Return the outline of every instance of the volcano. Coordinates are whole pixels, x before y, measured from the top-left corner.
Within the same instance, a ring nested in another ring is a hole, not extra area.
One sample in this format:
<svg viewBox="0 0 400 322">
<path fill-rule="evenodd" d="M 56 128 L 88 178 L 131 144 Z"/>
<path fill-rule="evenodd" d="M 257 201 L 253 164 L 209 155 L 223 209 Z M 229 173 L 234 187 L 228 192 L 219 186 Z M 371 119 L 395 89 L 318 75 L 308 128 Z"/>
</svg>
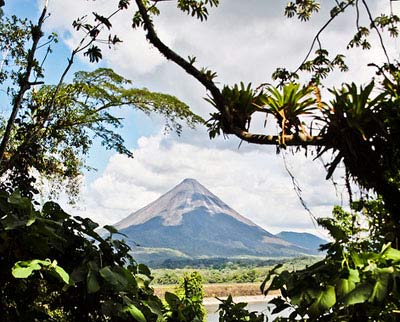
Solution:
<svg viewBox="0 0 400 322">
<path fill-rule="evenodd" d="M 192 258 L 207 257 L 223 257 L 254 256 L 283 257 L 315 253 L 315 251 L 305 248 L 284 240 L 270 233 L 234 210 L 194 179 L 186 179 L 156 200 L 145 207 L 131 214 L 114 225 L 120 232 L 126 235 L 126 240 L 134 249 L 138 244 L 141 248 L 168 251 L 172 254 L 178 254 Z"/>
</svg>

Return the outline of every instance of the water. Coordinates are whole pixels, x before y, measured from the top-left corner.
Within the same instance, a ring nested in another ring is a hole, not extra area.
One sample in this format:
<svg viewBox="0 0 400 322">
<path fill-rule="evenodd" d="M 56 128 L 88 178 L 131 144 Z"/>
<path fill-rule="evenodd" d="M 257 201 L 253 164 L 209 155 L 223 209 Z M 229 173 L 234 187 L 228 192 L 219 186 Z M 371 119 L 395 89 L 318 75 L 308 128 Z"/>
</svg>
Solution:
<svg viewBox="0 0 400 322">
<path fill-rule="evenodd" d="M 219 317 L 218 312 L 216 312 L 218 308 L 218 304 L 209 304 L 205 305 L 205 307 L 207 311 L 207 322 L 218 322 Z M 248 303 L 246 309 L 250 311 L 254 311 L 261 312 L 265 313 L 267 306 L 266 300 L 262 301 L 260 301 L 252 302 Z"/>
<path fill-rule="evenodd" d="M 278 314 L 271 314 L 275 306 L 275 305 L 267 303 L 275 297 L 271 296 L 266 296 L 268 297 L 260 296 L 245 296 L 243 297 L 236 297 L 233 299 L 235 303 L 245 302 L 248 303 L 245 309 L 246 309 L 250 312 L 259 312 L 265 314 L 265 321 L 271 322 L 280 317 L 288 317 L 293 312 L 291 308 L 286 309 Z M 219 322 L 219 313 L 217 312 L 220 301 L 216 299 L 204 299 L 204 306 L 207 311 L 207 322 Z"/>
</svg>

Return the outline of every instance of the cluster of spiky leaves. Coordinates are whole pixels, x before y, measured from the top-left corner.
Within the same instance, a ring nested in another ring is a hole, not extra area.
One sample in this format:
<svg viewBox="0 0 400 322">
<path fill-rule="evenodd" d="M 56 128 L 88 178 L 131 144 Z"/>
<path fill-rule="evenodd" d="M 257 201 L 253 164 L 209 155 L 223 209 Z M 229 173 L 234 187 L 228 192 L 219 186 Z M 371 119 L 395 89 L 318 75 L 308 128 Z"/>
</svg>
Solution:
<svg viewBox="0 0 400 322">
<path fill-rule="evenodd" d="M 270 113 L 275 117 L 282 131 L 282 138 L 287 133 L 297 133 L 301 130 L 303 130 L 300 117 L 312 114 L 316 107 L 316 99 L 311 96 L 313 89 L 311 86 L 305 87 L 301 87 L 300 84 L 288 83 L 282 87 L 281 91 L 276 88 L 271 86 L 267 88 L 267 92 L 265 96 L 263 96 L 261 100 Z M 281 144 L 284 145 L 284 140 Z"/>
<path fill-rule="evenodd" d="M 320 156 L 327 151 L 334 151 L 334 158 L 328 166 L 328 179 L 342 160 L 352 177 L 362 186 L 368 189 L 372 189 L 383 197 L 388 209 L 393 215 L 393 228 L 398 229 L 399 223 L 395 220 L 400 198 L 399 173 L 400 165 L 399 161 L 400 149 L 398 137 L 400 133 L 400 115 L 399 104 L 400 74 L 395 66 L 390 67 L 378 73 L 383 73 L 383 80 L 377 89 L 373 81 L 365 87 L 358 88 L 355 84 L 345 85 L 341 90 L 331 90 L 334 97 L 329 106 L 323 112 L 321 119 L 323 125 L 320 135 L 324 137 L 326 143 L 318 149 Z"/>
<path fill-rule="evenodd" d="M 252 115 L 257 112 L 261 112 L 274 117 L 278 124 L 281 130 L 281 138 L 280 145 L 285 146 L 284 137 L 287 134 L 292 134 L 306 131 L 301 118 L 313 113 L 317 106 L 317 99 L 312 96 L 314 89 L 312 86 L 302 87 L 298 84 L 294 83 L 290 83 L 283 85 L 281 89 L 269 85 L 265 89 L 257 91 L 252 89 L 250 83 L 247 87 L 241 82 L 240 86 L 234 84 L 233 88 L 225 85 L 221 93 L 225 100 L 224 110 L 218 113 L 212 113 L 211 118 L 207 123 L 209 130 L 210 137 L 213 138 L 220 133 L 229 134 L 233 133 L 231 127 L 236 127 L 242 130 L 248 131 L 250 126 Z M 211 98 L 205 99 L 217 108 L 217 103 Z"/>
<path fill-rule="evenodd" d="M 259 109 L 260 109 L 263 104 L 262 100 L 263 96 L 263 93 L 259 93 L 251 88 L 251 83 L 246 86 L 241 82 L 239 87 L 236 83 L 233 87 L 225 86 L 224 87 L 221 92 L 225 100 L 225 108 L 224 112 L 216 113 L 211 113 L 211 119 L 207 122 L 210 138 L 213 138 L 222 133 L 228 134 L 231 133 L 229 129 L 233 125 L 241 129 L 246 130 L 249 128 L 252 114 Z M 205 99 L 216 108 L 217 104 L 211 96 Z"/>
</svg>

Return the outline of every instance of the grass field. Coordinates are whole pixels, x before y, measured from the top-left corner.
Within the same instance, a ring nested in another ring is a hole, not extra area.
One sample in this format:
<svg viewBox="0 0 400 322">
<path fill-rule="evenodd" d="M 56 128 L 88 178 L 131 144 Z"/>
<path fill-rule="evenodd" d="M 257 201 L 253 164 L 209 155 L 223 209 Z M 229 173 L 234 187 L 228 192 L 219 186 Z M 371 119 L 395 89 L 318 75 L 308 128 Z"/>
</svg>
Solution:
<svg viewBox="0 0 400 322">
<path fill-rule="evenodd" d="M 260 283 L 223 283 L 219 284 L 203 284 L 205 295 L 205 297 L 225 297 L 229 295 L 236 296 L 245 296 L 262 295 L 260 288 Z M 176 285 L 159 285 L 154 287 L 156 295 L 164 298 L 165 292 L 174 292 Z M 273 295 L 272 293 L 269 295 Z"/>
</svg>

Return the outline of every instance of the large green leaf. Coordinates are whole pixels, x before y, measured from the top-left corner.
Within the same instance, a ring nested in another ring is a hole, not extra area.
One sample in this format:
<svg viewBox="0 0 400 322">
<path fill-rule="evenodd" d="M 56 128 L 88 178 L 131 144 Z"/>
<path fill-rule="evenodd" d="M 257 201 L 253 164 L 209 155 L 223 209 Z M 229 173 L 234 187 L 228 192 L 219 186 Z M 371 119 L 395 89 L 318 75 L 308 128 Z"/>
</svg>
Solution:
<svg viewBox="0 0 400 322">
<path fill-rule="evenodd" d="M 341 297 L 343 297 L 347 295 L 349 293 L 355 288 L 356 284 L 352 281 L 348 279 L 339 279 L 336 286 L 337 295 Z"/>
<path fill-rule="evenodd" d="M 162 317 L 163 314 L 162 309 L 162 304 L 160 300 L 158 298 L 154 297 L 155 298 L 149 298 L 149 300 L 143 300 L 142 302 L 145 306 L 149 308 L 151 312 L 155 314 L 160 317 Z"/>
<path fill-rule="evenodd" d="M 124 311 L 130 314 L 133 318 L 139 322 L 147 322 L 147 321 L 144 315 L 134 304 L 131 304 L 125 308 Z"/>
<path fill-rule="evenodd" d="M 176 307 L 181 303 L 181 301 L 177 295 L 173 293 L 169 292 L 166 292 L 165 295 L 165 299 L 168 304 L 169 304 L 171 308 Z"/>
<path fill-rule="evenodd" d="M 389 249 L 388 248 L 384 254 L 384 256 L 388 259 L 390 259 L 396 262 L 399 262 L 400 260 L 400 250 L 395 249 L 391 247 Z"/>
<path fill-rule="evenodd" d="M 56 220 L 61 220 L 69 218 L 69 216 L 61 207 L 61 206 L 54 202 L 50 201 L 48 202 L 47 202 L 43 205 L 42 212 L 46 215 L 51 215 L 51 219 L 52 218 Z"/>
<path fill-rule="evenodd" d="M 12 269 L 12 275 L 16 278 L 26 278 L 30 276 L 33 272 L 34 271 L 41 270 L 43 266 L 47 266 L 51 265 L 51 262 L 47 260 L 40 260 L 34 259 L 36 260 L 24 261 L 19 261 L 15 263 Z"/>
<path fill-rule="evenodd" d="M 100 286 L 97 279 L 95 272 L 94 272 L 91 270 L 89 270 L 87 277 L 87 290 L 89 294 L 92 293 L 94 293 L 100 290 Z"/>
<path fill-rule="evenodd" d="M 37 263 L 33 261 L 28 261 L 22 262 L 24 261 L 20 261 L 16 263 L 15 263 L 12 269 L 12 275 L 16 278 L 26 278 L 30 276 L 35 270 L 40 270 L 41 266 Z"/>
<path fill-rule="evenodd" d="M 108 266 L 106 266 L 99 270 L 100 275 L 110 284 L 116 288 L 120 290 L 124 289 L 127 286 L 128 282 L 124 275 L 114 271 Z"/>
<path fill-rule="evenodd" d="M 143 264 L 139 264 L 138 267 L 138 273 L 148 276 L 152 275 L 151 274 L 149 267 Z"/>
<path fill-rule="evenodd" d="M 328 285 L 325 290 L 320 291 L 320 292 L 317 297 L 313 304 L 311 306 L 309 311 L 310 315 L 315 316 L 317 316 L 331 308 L 336 302 L 336 297 L 335 290 L 334 286 Z"/>
<path fill-rule="evenodd" d="M 36 220 L 36 216 L 28 217 L 24 217 L 18 216 L 14 214 L 9 213 L 4 217 L 0 221 L 3 226 L 5 230 L 12 230 L 19 227 L 28 226 L 32 225 Z"/>
<path fill-rule="evenodd" d="M 376 279 L 375 285 L 373 286 L 372 293 L 369 299 L 370 302 L 376 301 L 381 302 L 385 299 L 387 294 L 388 294 L 388 290 L 389 274 L 379 274 Z"/>
<path fill-rule="evenodd" d="M 118 229 L 117 229 L 113 226 L 109 225 L 106 225 L 102 227 L 107 230 L 110 234 L 114 234 L 118 233 Z"/>
<path fill-rule="evenodd" d="M 356 288 L 347 295 L 344 301 L 345 305 L 352 305 L 366 302 L 370 296 L 372 291 L 372 285 L 364 283 L 360 284 L 358 284 Z"/>
<path fill-rule="evenodd" d="M 71 283 L 71 280 L 69 274 L 61 267 L 57 265 L 57 266 L 54 267 L 55 274 L 56 273 L 64 283 L 69 284 Z"/>
<path fill-rule="evenodd" d="M 356 285 L 356 284 L 360 282 L 360 274 L 358 270 L 354 269 L 349 269 L 345 272 L 347 273 L 347 278 L 340 278 L 337 283 L 336 286 L 336 291 L 338 296 L 343 297 L 347 296 L 351 291 L 355 289 Z"/>
<path fill-rule="evenodd" d="M 16 192 L 14 192 L 9 196 L 8 201 L 9 203 L 19 207 L 19 208 L 32 210 L 32 204 L 29 198 L 23 197 L 21 195 L 17 190 Z"/>
</svg>

